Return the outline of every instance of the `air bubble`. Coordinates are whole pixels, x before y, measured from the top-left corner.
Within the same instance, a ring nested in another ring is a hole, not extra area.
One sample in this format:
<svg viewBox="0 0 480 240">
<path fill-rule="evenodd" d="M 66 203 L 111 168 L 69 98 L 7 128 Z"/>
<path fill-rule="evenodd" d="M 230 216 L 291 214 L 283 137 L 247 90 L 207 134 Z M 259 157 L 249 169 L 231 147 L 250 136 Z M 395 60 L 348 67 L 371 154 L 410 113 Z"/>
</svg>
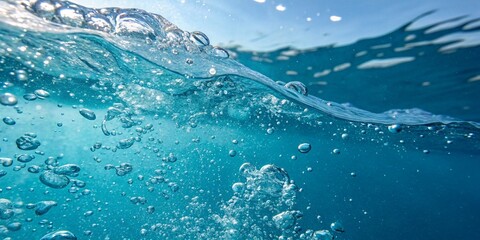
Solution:
<svg viewBox="0 0 480 240">
<path fill-rule="evenodd" d="M 311 149 L 311 145 L 308 143 L 303 143 L 299 145 L 298 146 L 298 151 L 301 153 L 308 153 Z"/>
<path fill-rule="evenodd" d="M 71 176 L 79 172 L 80 171 L 80 167 L 78 165 L 72 164 L 66 164 L 61 166 L 60 166 L 53 169 L 53 171 L 55 174 L 62 175 L 66 175 Z"/>
<path fill-rule="evenodd" d="M 388 126 L 388 130 L 392 133 L 399 133 L 402 129 L 401 125 L 397 124 L 393 124 L 393 125 Z"/>
<path fill-rule="evenodd" d="M 340 150 L 338 149 L 334 149 L 333 148 L 332 153 L 337 155 L 340 154 Z"/>
<path fill-rule="evenodd" d="M 16 105 L 18 101 L 15 95 L 14 95 L 10 93 L 5 93 L 0 95 L 0 102 L 2 105 L 11 106 Z"/>
<path fill-rule="evenodd" d="M 285 83 L 285 88 L 290 89 L 298 93 L 306 96 L 308 94 L 308 90 L 306 86 L 302 83 L 297 81 L 293 81 L 286 84 Z"/>
<path fill-rule="evenodd" d="M 236 193 L 240 193 L 243 192 L 244 188 L 244 184 L 240 182 L 236 182 L 238 183 L 234 183 L 232 186 L 232 190 Z"/>
<path fill-rule="evenodd" d="M 272 219 L 276 227 L 281 230 L 285 230 L 293 227 L 295 224 L 297 217 L 297 211 L 284 211 L 272 217 Z"/>
<path fill-rule="evenodd" d="M 24 95 L 23 94 L 23 98 L 28 101 L 32 101 L 37 99 L 37 96 L 33 93 L 28 93 Z"/>
<path fill-rule="evenodd" d="M 208 46 L 210 43 L 209 38 L 203 33 L 199 31 L 193 31 L 190 36 L 190 40 L 196 44 L 198 46 Z"/>
<path fill-rule="evenodd" d="M 39 90 L 35 90 L 34 93 L 37 97 L 42 99 L 47 98 L 50 96 L 50 93 L 45 90 L 41 89 L 37 89 Z"/>
<path fill-rule="evenodd" d="M 60 230 L 58 231 L 49 233 L 43 236 L 40 240 L 77 240 L 77 238 L 74 234 L 69 231 L 64 230 Z"/>
<path fill-rule="evenodd" d="M 218 47 L 214 47 L 211 51 L 213 56 L 220 58 L 229 58 L 229 54 L 225 49 Z"/>
<path fill-rule="evenodd" d="M 118 142 L 117 147 L 120 149 L 125 149 L 129 148 L 134 144 L 135 140 L 132 136 L 131 138 L 123 139 Z"/>
<path fill-rule="evenodd" d="M 41 201 L 36 204 L 35 214 L 40 216 L 45 214 L 50 211 L 50 209 L 54 207 L 55 206 L 57 206 L 57 202 L 53 201 Z"/>
<path fill-rule="evenodd" d="M 8 167 L 12 165 L 13 164 L 13 160 L 10 158 L 4 157 L 0 157 L 0 164 L 5 167 Z"/>
<path fill-rule="evenodd" d="M 54 173 L 50 171 L 44 171 L 40 176 L 39 178 L 40 180 L 43 184 L 52 188 L 59 189 L 66 187 L 69 183 L 70 181 L 68 177 L 63 175 L 59 175 Z"/>
<path fill-rule="evenodd" d="M 239 171 L 242 176 L 246 177 L 248 176 L 256 170 L 254 166 L 250 163 L 246 162 L 248 163 L 244 163 L 240 166 Z"/>
<path fill-rule="evenodd" d="M 313 235 L 313 239 L 318 240 L 333 240 L 334 238 L 334 237 L 330 232 L 329 230 L 317 230 L 319 231 L 315 231 Z"/>
<path fill-rule="evenodd" d="M 8 199 L 2 198 L 0 198 L 0 219 L 5 220 L 10 218 L 13 217 L 14 214 L 12 202 Z"/>
<path fill-rule="evenodd" d="M 96 119 L 96 115 L 95 114 L 92 110 L 84 108 L 83 108 L 79 110 L 79 113 L 85 118 L 89 120 L 94 120 Z"/>
<path fill-rule="evenodd" d="M 151 214 L 155 212 L 155 207 L 153 206 L 148 206 L 147 209 L 147 213 Z"/>
<path fill-rule="evenodd" d="M 337 232 L 341 232 L 341 233 L 345 232 L 345 230 L 342 223 L 338 221 L 331 223 L 330 227 L 333 231 Z"/>
<path fill-rule="evenodd" d="M 213 68 L 213 67 L 209 69 L 209 74 L 213 76 L 214 74 L 215 76 L 217 72 L 215 68 Z"/>
<path fill-rule="evenodd" d="M 9 117 L 4 117 L 3 120 L 4 123 L 8 125 L 15 125 L 16 123 L 16 122 L 13 118 Z"/>
<path fill-rule="evenodd" d="M 15 231 L 19 231 L 21 229 L 22 225 L 20 222 L 12 222 L 8 224 L 7 223 L 7 228 L 8 230 L 13 232 Z"/>
<path fill-rule="evenodd" d="M 34 150 L 38 148 L 41 144 L 35 137 L 36 137 L 36 135 L 34 136 L 27 134 L 23 134 L 25 135 L 20 137 L 16 140 L 16 144 L 19 149 L 24 150 Z"/>
</svg>

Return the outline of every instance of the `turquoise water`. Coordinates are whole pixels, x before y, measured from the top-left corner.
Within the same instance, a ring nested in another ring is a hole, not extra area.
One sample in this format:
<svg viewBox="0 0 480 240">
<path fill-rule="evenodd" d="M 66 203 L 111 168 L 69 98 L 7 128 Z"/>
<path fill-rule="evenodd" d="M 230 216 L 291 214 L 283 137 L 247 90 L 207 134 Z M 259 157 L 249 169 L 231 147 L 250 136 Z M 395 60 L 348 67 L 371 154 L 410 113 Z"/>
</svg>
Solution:
<svg viewBox="0 0 480 240">
<path fill-rule="evenodd" d="M 303 50 L 289 48 L 265 52 L 213 47 L 205 33 L 183 31 L 163 17 L 136 9 L 89 9 L 65 1 L 0 1 L 0 52 L 2 89 L 0 93 L 1 135 L 0 150 L 0 236 L 5 239 L 403 239 L 480 239 L 480 187 L 480 148 L 476 94 L 479 90 L 478 46 L 451 48 L 456 41 L 438 42 L 442 37 L 479 30 L 475 22 L 460 18 L 451 20 L 455 25 L 431 32 L 435 25 L 411 29 L 409 23 L 389 33 L 343 46 L 332 46 Z"/>
</svg>

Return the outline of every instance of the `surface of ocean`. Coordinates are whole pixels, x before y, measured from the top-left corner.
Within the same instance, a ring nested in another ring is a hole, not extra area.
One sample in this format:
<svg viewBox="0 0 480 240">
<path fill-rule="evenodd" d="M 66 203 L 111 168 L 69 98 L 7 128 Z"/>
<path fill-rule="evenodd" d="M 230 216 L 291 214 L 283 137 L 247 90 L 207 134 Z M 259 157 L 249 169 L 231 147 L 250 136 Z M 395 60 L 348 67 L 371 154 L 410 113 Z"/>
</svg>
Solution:
<svg viewBox="0 0 480 240">
<path fill-rule="evenodd" d="M 160 15 L 139 9 L 123 8 L 88 8 L 68 1 L 46 0 L 14 1 L 0 1 L 0 118 L 0 235 L 2 239 L 301 239 L 480 239 L 480 102 L 477 98 L 480 91 L 480 44 L 466 44 L 465 36 L 476 36 L 480 30 L 480 20 L 465 16 L 414 26 L 435 12 L 426 12 L 383 34 L 345 44 L 304 48 L 286 46 L 271 50 L 253 50 L 237 45 L 213 46 L 207 35 L 199 31 L 184 31 Z"/>
</svg>

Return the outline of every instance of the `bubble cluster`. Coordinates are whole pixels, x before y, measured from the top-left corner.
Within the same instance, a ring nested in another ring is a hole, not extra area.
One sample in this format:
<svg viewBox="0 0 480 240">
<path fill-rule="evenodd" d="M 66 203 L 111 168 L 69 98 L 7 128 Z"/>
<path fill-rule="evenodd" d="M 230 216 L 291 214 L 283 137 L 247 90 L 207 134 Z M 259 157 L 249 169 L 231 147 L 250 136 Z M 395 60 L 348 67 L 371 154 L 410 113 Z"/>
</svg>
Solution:
<svg viewBox="0 0 480 240">
<path fill-rule="evenodd" d="M 217 221 L 225 227 L 223 239 L 254 239 L 260 237 L 271 238 L 273 237 L 263 230 L 271 226 L 277 227 L 278 232 L 278 237 L 282 236 L 286 238 L 297 236 L 299 227 L 297 220 L 302 217 L 302 212 L 293 209 L 295 205 L 297 188 L 294 184 L 290 182 L 290 178 L 285 170 L 272 164 L 265 165 L 258 170 L 251 163 L 244 163 L 239 167 L 239 172 L 244 180 L 243 182 L 237 182 L 232 185 L 232 189 L 234 194 L 224 207 L 224 216 L 218 216 Z M 258 212 L 268 212 L 270 216 L 258 216 Z"/>
<path fill-rule="evenodd" d="M 122 163 L 118 166 L 114 166 L 110 164 L 105 166 L 104 169 L 106 170 L 115 169 L 116 171 L 116 175 L 121 176 L 123 176 L 129 173 L 133 170 L 133 166 L 131 164 L 127 163 Z"/>
<path fill-rule="evenodd" d="M 272 219 L 276 227 L 281 230 L 286 229 L 292 228 L 295 224 L 297 219 L 301 218 L 303 216 L 301 212 L 297 211 L 284 211 L 272 217 Z"/>
</svg>

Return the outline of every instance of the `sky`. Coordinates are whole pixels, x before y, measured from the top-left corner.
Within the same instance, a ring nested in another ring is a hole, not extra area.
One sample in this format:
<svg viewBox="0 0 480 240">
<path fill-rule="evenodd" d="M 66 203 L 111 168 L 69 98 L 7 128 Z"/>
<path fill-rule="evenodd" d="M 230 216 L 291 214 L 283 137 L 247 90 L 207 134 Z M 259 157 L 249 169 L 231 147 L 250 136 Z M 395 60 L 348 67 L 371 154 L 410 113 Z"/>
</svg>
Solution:
<svg viewBox="0 0 480 240">
<path fill-rule="evenodd" d="M 288 46 L 292 46 L 301 49 L 334 44 L 340 45 L 352 43 L 360 39 L 382 35 L 395 29 L 423 13 L 437 9 L 435 13 L 419 21 L 416 25 L 419 26 L 459 16 L 467 15 L 471 18 L 480 17 L 480 0 L 404 0 L 400 1 L 384 0 L 245 0 L 148 0 L 144 1 L 126 0 L 73 0 L 73 2 L 90 7 L 111 7 L 140 8 L 163 16 L 184 30 L 191 31 L 202 31 L 208 35 L 212 44 L 222 46 L 240 46 L 244 49 L 268 51 Z"/>
</svg>

